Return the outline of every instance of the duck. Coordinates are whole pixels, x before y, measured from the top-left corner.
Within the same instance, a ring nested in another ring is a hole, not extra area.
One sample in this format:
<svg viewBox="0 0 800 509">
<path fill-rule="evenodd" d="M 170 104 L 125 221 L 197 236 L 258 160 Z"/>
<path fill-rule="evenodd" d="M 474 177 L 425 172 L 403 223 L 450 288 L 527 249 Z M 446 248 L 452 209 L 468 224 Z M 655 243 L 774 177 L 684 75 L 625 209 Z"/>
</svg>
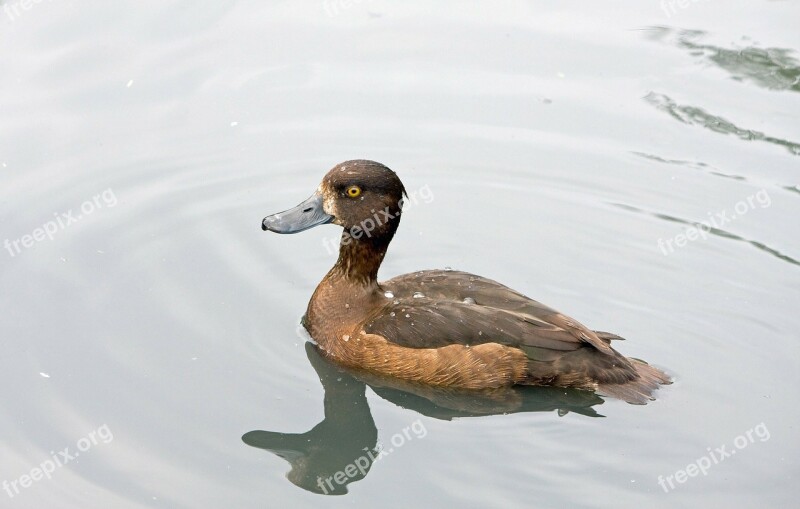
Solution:
<svg viewBox="0 0 800 509">
<path fill-rule="evenodd" d="M 407 192 L 398 175 L 384 164 L 369 160 L 349 160 L 336 165 L 326 173 L 313 195 L 295 207 L 263 218 L 262 230 L 282 234 L 295 234 L 327 223 L 342 227 L 338 259 L 314 290 L 301 322 L 323 356 L 344 367 L 411 383 L 469 391 L 498 389 L 513 386 L 552 386 L 587 390 L 636 405 L 654 400 L 656 391 L 673 380 L 663 371 L 639 359 L 623 356 L 611 344 L 624 339 L 616 334 L 589 329 L 576 320 L 491 279 L 458 270 L 444 269 L 421 270 L 379 282 L 377 274 L 399 225 Z"/>
</svg>

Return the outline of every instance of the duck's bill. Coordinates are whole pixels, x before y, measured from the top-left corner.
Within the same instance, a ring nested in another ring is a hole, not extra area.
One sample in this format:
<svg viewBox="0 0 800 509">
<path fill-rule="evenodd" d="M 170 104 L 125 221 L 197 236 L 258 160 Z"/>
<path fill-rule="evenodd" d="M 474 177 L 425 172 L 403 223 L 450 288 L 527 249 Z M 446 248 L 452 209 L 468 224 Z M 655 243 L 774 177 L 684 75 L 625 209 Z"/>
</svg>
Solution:
<svg viewBox="0 0 800 509">
<path fill-rule="evenodd" d="M 318 193 L 316 193 L 295 207 L 291 209 L 265 217 L 262 222 L 262 230 L 284 234 L 288 234 L 301 232 L 322 224 L 330 223 L 334 217 L 326 213 L 323 208 L 323 201 L 322 196 Z"/>
</svg>

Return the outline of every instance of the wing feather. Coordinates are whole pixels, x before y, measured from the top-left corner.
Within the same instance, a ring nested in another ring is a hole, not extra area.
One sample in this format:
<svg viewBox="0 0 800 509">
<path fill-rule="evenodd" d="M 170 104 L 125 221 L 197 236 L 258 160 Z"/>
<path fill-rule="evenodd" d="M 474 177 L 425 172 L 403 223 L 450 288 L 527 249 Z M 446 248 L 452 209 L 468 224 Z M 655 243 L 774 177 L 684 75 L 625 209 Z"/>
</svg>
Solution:
<svg viewBox="0 0 800 509">
<path fill-rule="evenodd" d="M 365 322 L 364 329 L 367 333 L 378 334 L 399 345 L 414 348 L 434 348 L 454 344 L 474 345 L 492 342 L 521 348 L 532 353 L 541 350 L 568 352 L 589 345 L 606 354 L 616 355 L 609 345 L 609 334 L 601 337 L 575 320 L 494 281 L 467 273 L 456 271 L 424 271 L 405 275 L 382 283 L 382 288 L 392 294 L 386 305 Z M 540 352 L 533 358 L 548 357 Z"/>
</svg>

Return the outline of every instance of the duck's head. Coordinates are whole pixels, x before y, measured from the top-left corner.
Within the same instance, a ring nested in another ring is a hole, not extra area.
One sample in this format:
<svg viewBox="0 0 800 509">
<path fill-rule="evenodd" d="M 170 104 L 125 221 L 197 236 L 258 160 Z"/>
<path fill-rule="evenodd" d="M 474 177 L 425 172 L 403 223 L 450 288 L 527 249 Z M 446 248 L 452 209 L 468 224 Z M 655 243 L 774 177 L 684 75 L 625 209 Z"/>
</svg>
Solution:
<svg viewBox="0 0 800 509">
<path fill-rule="evenodd" d="M 332 223 L 345 227 L 345 233 L 356 239 L 390 237 L 394 232 L 398 225 L 405 190 L 401 181 L 395 173 L 387 167 L 377 162 L 366 160 L 353 160 L 338 164 L 327 173 L 314 194 L 294 208 L 265 217 L 262 222 L 262 229 L 284 234 L 300 232 L 322 224 Z"/>
</svg>

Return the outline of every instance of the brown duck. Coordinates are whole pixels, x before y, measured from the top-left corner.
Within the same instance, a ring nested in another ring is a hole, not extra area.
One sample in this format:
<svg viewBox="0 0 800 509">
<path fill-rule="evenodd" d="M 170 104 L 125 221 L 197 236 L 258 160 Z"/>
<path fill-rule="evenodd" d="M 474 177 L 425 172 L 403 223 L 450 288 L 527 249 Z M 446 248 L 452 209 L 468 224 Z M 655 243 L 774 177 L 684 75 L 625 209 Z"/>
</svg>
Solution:
<svg viewBox="0 0 800 509">
<path fill-rule="evenodd" d="M 402 275 L 381 283 L 377 281 L 378 270 L 399 224 L 405 188 L 396 174 L 384 165 L 366 159 L 340 163 L 326 174 L 315 194 L 294 208 L 263 218 L 262 229 L 284 234 L 299 232 L 328 222 L 344 227 L 338 261 L 317 286 L 302 322 L 325 356 L 345 366 L 425 384 L 471 389 L 484 389 L 515 385 L 546 385 L 586 389 L 637 404 L 645 404 L 661 384 L 671 383 L 666 373 L 638 359 L 624 357 L 611 347 L 611 341 L 623 339 L 608 332 L 592 331 L 575 320 L 490 279 L 459 271 L 429 270 Z"/>
</svg>

